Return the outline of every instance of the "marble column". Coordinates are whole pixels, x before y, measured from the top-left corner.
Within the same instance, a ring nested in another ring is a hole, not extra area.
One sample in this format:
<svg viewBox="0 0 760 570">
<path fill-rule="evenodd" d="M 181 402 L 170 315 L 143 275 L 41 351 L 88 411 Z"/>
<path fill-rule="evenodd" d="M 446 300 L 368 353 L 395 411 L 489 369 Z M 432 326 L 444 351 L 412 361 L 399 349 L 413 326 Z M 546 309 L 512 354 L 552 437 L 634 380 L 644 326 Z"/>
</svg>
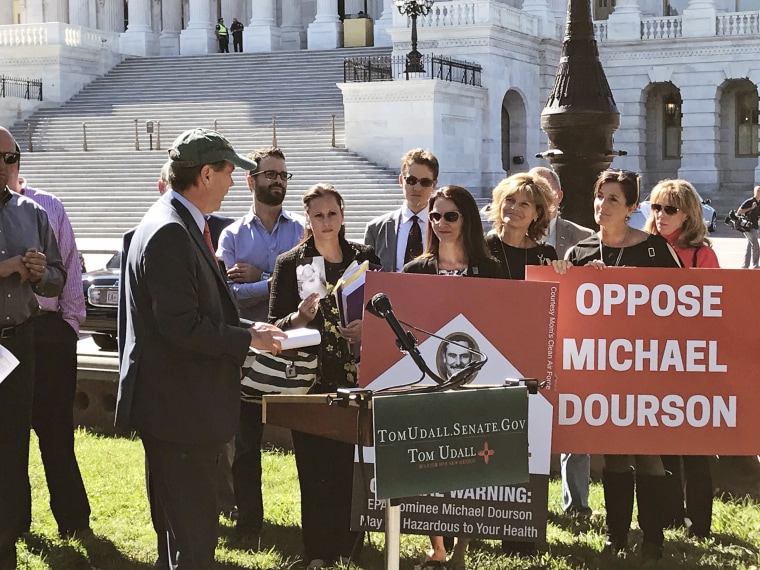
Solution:
<svg viewBox="0 0 760 570">
<path fill-rule="evenodd" d="M 68 3 L 64 0 L 47 0 L 44 6 L 44 17 L 46 22 L 50 22 L 69 23 L 69 16 Z"/>
<path fill-rule="evenodd" d="M 607 36 L 609 40 L 619 41 L 628 40 L 641 40 L 641 12 L 638 0 L 618 0 L 614 12 L 609 15 L 607 26 Z"/>
<path fill-rule="evenodd" d="M 0 2 L 0 25 L 11 25 L 14 23 L 13 18 L 13 2 Z"/>
<path fill-rule="evenodd" d="M 216 20 L 216 11 L 214 10 L 212 20 L 212 3 L 216 7 L 216 0 L 190 0 L 189 7 L 189 18 L 186 27 L 180 34 L 180 55 L 198 55 L 218 52 L 218 43 L 214 31 Z"/>
<path fill-rule="evenodd" d="M 548 0 L 524 0 L 522 8 L 524 12 L 529 13 L 538 17 L 541 23 L 539 34 L 540 37 L 551 38 L 555 37 L 554 28 L 555 21 L 554 16 L 550 8 Z"/>
<path fill-rule="evenodd" d="M 43 0 L 27 0 L 26 4 L 26 8 L 23 12 L 24 16 L 23 23 L 30 24 L 45 23 L 45 12 L 43 4 Z"/>
<path fill-rule="evenodd" d="M 90 16 L 88 4 L 88 0 L 69 0 L 69 23 L 74 26 L 90 27 Z"/>
<path fill-rule="evenodd" d="M 160 55 L 179 55 L 180 51 L 180 33 L 182 26 L 182 0 L 162 0 L 161 4 L 162 14 L 162 29 L 159 37 Z"/>
<path fill-rule="evenodd" d="M 243 35 L 243 50 L 246 52 L 268 52 L 279 50 L 281 46 L 281 32 L 276 23 L 276 0 L 251 0 L 252 4 L 252 17 L 249 24 L 245 27 Z"/>
<path fill-rule="evenodd" d="M 395 9 L 393 4 L 393 0 L 383 0 L 383 10 L 380 18 L 375 21 L 374 26 L 374 45 L 377 47 L 392 47 L 392 39 L 388 31 L 393 25 L 393 12 Z"/>
<path fill-rule="evenodd" d="M 97 19 L 98 23 L 98 28 L 106 31 L 117 32 L 119 33 L 124 32 L 124 3 L 120 0 L 106 0 L 102 4 L 98 1 L 95 5 L 101 8 L 100 17 Z"/>
<path fill-rule="evenodd" d="M 683 10 L 682 19 L 682 34 L 684 38 L 689 37 L 711 37 L 716 35 L 716 19 L 717 13 L 715 0 L 689 0 L 687 8 Z"/>
<path fill-rule="evenodd" d="M 151 0 L 130 0 L 128 16 L 129 19 L 127 29 L 120 37 L 120 52 L 125 55 L 133 55 L 142 57 L 149 56 L 158 55 L 159 51 L 158 35 L 154 33 L 151 24 Z"/>
<path fill-rule="evenodd" d="M 347 17 L 355 17 L 361 9 L 362 12 L 364 9 L 364 0 L 345 0 L 344 5 L 344 12 Z"/>
<path fill-rule="evenodd" d="M 294 51 L 301 49 L 303 28 L 301 24 L 301 5 L 300 0 L 281 0 L 282 16 L 281 34 L 280 41 L 282 50 Z"/>
<path fill-rule="evenodd" d="M 221 17 L 225 18 L 225 23 L 229 26 L 232 24 L 233 18 L 237 18 L 241 23 L 245 24 L 246 20 L 246 15 L 248 11 L 245 6 L 246 2 L 250 2 L 250 0 L 221 0 Z M 230 37 L 230 46 L 232 46 L 232 40 Z"/>
<path fill-rule="evenodd" d="M 678 171 L 678 177 L 688 180 L 701 190 L 708 194 L 719 191 L 719 173 L 717 160 L 720 150 L 720 112 L 716 104 L 716 88 L 715 77 L 710 74 L 695 74 L 693 78 L 694 84 L 679 86 L 682 99 L 682 153 L 681 166 Z"/>
<path fill-rule="evenodd" d="M 317 10 L 315 20 L 308 26 L 307 33 L 307 47 L 311 50 L 319 50 L 334 49 L 343 45 L 343 25 L 339 18 L 337 0 L 317 0 Z"/>
</svg>

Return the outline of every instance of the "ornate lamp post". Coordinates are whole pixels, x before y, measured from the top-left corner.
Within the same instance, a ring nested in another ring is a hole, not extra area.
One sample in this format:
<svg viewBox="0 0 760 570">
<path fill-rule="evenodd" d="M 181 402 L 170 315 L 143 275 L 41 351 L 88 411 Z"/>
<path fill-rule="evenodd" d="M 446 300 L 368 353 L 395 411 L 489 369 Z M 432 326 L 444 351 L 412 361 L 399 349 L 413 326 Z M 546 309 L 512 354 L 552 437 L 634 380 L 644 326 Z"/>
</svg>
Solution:
<svg viewBox="0 0 760 570">
<path fill-rule="evenodd" d="M 541 128 L 548 134 L 550 150 L 540 155 L 548 160 L 560 177 L 564 193 L 563 217 L 588 227 L 596 227 L 593 215 L 593 185 L 600 172 L 609 167 L 614 157 L 625 153 L 612 150 L 614 131 L 619 127 L 619 113 L 601 64 L 595 39 L 588 0 L 569 0 L 566 29 L 561 56 L 553 88 L 541 116 Z"/>
<path fill-rule="evenodd" d="M 422 63 L 422 55 L 417 49 L 417 17 L 427 15 L 432 8 L 433 0 L 394 0 L 395 5 L 401 14 L 411 17 L 412 23 L 411 39 L 412 49 L 407 55 L 406 62 L 406 73 L 415 73 L 424 72 L 424 67 Z"/>
</svg>

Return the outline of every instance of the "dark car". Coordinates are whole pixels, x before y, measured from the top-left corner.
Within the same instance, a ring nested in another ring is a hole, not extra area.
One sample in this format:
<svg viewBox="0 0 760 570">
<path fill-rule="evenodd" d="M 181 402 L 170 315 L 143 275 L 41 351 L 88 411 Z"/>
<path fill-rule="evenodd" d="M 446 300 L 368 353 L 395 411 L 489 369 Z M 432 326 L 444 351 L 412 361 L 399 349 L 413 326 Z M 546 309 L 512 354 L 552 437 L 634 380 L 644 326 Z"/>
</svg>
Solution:
<svg viewBox="0 0 760 570">
<path fill-rule="evenodd" d="M 121 257 L 121 252 L 116 252 L 109 260 L 104 268 L 83 274 L 82 280 L 86 306 L 86 318 L 81 329 L 92 333 L 92 337 L 97 346 L 104 350 L 117 351 L 117 318 Z"/>
</svg>

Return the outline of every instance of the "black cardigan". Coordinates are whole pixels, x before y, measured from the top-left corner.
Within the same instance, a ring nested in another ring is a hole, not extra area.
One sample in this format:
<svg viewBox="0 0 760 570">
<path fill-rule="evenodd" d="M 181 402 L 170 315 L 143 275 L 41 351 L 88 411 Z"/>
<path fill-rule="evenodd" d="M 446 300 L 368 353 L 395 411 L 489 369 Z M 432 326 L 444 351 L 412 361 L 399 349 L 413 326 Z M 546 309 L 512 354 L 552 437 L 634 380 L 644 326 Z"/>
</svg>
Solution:
<svg viewBox="0 0 760 570">
<path fill-rule="evenodd" d="M 495 260 L 487 260 L 477 265 L 468 265 L 466 276 L 470 277 L 491 278 L 505 278 L 504 270 L 500 264 Z M 405 265 L 403 269 L 404 273 L 431 274 L 438 275 L 438 266 L 437 259 L 433 257 L 418 257 Z"/>
</svg>

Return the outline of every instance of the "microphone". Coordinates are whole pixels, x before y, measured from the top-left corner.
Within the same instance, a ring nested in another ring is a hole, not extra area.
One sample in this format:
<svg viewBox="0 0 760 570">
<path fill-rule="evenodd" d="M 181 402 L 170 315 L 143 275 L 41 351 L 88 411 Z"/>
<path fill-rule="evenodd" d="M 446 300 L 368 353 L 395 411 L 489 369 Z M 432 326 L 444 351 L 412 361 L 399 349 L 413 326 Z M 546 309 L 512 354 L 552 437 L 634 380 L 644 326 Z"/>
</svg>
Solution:
<svg viewBox="0 0 760 570">
<path fill-rule="evenodd" d="M 430 371 L 417 347 L 417 341 L 413 334 L 404 330 L 393 312 L 390 300 L 384 293 L 376 293 L 364 307 L 373 315 L 386 321 L 397 338 L 397 343 L 399 348 L 410 355 L 417 366 L 422 372 L 432 377 L 437 383 L 442 384 L 444 381 Z"/>
</svg>

